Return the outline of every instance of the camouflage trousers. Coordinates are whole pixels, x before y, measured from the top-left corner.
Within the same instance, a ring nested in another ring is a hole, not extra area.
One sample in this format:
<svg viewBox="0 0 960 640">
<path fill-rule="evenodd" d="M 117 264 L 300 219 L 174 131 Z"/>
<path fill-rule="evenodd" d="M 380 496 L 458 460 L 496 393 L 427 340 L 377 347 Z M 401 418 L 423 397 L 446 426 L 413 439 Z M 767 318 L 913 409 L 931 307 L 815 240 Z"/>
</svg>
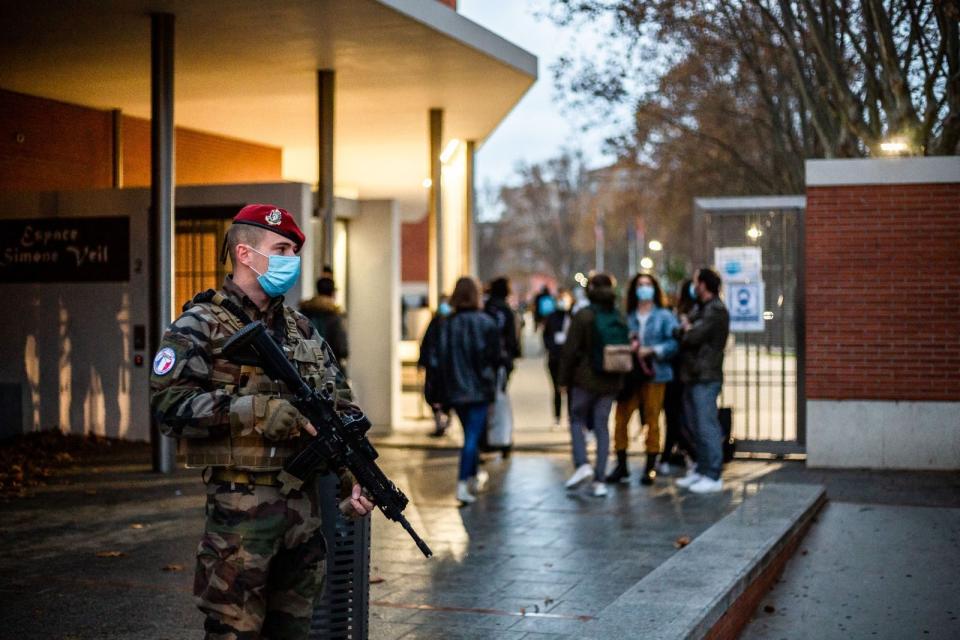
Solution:
<svg viewBox="0 0 960 640">
<path fill-rule="evenodd" d="M 208 640 L 290 640 L 307 638 L 315 599 L 320 595 L 324 584 L 326 548 L 322 533 L 316 483 L 307 484 L 302 491 L 292 491 L 284 497 L 276 487 L 212 482 L 207 487 L 206 518 L 205 533 L 198 547 L 194 594 L 198 606 L 207 615 L 204 626 Z"/>
</svg>

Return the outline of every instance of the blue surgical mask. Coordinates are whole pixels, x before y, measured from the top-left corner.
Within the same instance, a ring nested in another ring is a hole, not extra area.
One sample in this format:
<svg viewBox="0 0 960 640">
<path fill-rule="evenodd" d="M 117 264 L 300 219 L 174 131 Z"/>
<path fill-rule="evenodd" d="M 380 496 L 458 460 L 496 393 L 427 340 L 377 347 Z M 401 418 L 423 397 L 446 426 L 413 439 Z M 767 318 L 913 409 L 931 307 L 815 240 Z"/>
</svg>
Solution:
<svg viewBox="0 0 960 640">
<path fill-rule="evenodd" d="M 452 309 L 450 305 L 446 302 L 441 302 L 438 306 L 438 312 L 440 315 L 445 317 L 450 315 L 452 313 Z"/>
<path fill-rule="evenodd" d="M 266 255 L 249 246 L 253 252 L 268 258 L 268 267 L 266 272 L 261 274 L 251 267 L 258 276 L 257 280 L 266 294 L 272 298 L 285 294 L 294 285 L 300 274 L 300 264 L 301 260 L 299 256 Z"/>
<path fill-rule="evenodd" d="M 698 296 L 697 297 L 696 289 L 694 283 L 690 282 L 688 289 L 689 294 L 692 299 L 696 300 Z"/>
<path fill-rule="evenodd" d="M 641 285 L 636 288 L 636 293 L 638 300 L 644 302 L 653 300 L 655 295 L 655 288 L 651 285 Z"/>
</svg>

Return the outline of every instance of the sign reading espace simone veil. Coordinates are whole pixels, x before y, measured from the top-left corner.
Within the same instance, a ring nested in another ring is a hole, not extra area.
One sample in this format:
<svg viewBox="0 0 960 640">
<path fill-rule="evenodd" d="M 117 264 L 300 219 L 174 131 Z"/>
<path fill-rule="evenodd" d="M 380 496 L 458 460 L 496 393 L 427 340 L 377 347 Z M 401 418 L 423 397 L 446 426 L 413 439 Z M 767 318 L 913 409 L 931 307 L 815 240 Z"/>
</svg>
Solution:
<svg viewBox="0 0 960 640">
<path fill-rule="evenodd" d="M 129 217 L 90 217 L 23 219 L 9 219 L 0 221 L 0 283 L 29 283 L 129 281 Z"/>
</svg>

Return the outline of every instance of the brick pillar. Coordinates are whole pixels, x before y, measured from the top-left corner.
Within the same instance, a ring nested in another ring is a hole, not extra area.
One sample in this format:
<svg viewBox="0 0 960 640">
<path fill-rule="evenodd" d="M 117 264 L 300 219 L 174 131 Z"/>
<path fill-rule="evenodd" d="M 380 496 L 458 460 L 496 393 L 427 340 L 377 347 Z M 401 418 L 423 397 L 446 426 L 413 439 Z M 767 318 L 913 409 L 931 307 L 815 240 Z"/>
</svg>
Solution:
<svg viewBox="0 0 960 640">
<path fill-rule="evenodd" d="M 891 468 L 960 468 L 960 212 L 960 157 L 807 161 L 806 260 L 806 376 L 808 465 L 813 466 Z"/>
</svg>

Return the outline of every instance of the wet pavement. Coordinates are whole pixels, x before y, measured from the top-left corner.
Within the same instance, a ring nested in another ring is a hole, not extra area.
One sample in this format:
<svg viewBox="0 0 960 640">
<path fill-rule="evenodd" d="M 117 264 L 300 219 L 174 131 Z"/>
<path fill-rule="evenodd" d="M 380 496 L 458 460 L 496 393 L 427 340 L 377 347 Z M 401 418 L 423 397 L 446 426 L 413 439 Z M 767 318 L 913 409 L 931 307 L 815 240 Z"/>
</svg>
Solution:
<svg viewBox="0 0 960 640">
<path fill-rule="evenodd" d="M 750 481 L 767 466 L 745 463 L 732 469 L 728 492 L 710 498 L 681 495 L 666 480 L 651 490 L 637 485 L 618 487 L 605 499 L 563 490 L 562 483 L 570 471 L 566 456 L 516 454 L 507 460 L 491 459 L 486 465 L 492 480 L 477 504 L 461 509 L 453 498 L 456 452 L 384 450 L 383 467 L 411 497 L 410 520 L 436 551 L 433 559 L 425 560 L 401 528 L 377 515 L 373 525 L 371 638 L 536 638 L 571 634 L 673 553 L 679 536 L 696 536 L 738 505 L 757 486 Z M 194 470 L 163 477 L 147 472 L 145 446 L 139 455 L 106 456 L 58 472 L 49 486 L 32 489 L 29 497 L 0 502 L 0 534 L 4 542 L 0 563 L 1 637 L 29 639 L 148 639 L 200 637 L 201 617 L 191 600 L 193 556 L 202 526 L 202 486 Z"/>
</svg>

